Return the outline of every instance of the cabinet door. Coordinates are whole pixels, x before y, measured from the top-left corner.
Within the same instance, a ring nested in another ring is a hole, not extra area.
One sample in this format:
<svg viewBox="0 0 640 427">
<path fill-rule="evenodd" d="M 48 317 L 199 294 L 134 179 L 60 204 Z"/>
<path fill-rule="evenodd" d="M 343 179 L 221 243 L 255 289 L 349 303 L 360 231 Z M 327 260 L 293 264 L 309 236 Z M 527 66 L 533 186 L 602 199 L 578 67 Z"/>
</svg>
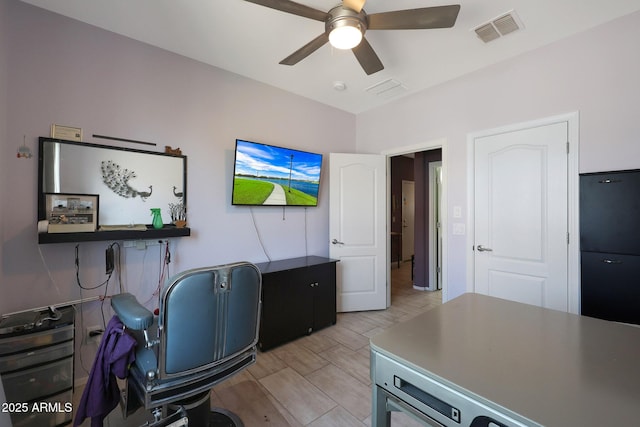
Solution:
<svg viewBox="0 0 640 427">
<path fill-rule="evenodd" d="M 586 174 L 580 176 L 580 235 L 582 251 L 633 254 L 640 255 L 640 224 L 638 220 L 640 216 L 640 171 L 625 171 L 621 172 Z"/>
<path fill-rule="evenodd" d="M 582 252 L 582 261 L 581 272 L 582 276 L 581 295 L 581 314 L 602 319 L 629 323 L 640 324 L 640 283 L 638 279 L 640 275 L 640 256 L 636 256 L 590 252 Z"/>
<path fill-rule="evenodd" d="M 310 277 L 312 280 L 314 293 L 313 310 L 314 320 L 312 329 L 317 330 L 332 325 L 336 323 L 336 264 L 332 262 L 326 264 L 310 267 Z"/>
<path fill-rule="evenodd" d="M 265 350 L 308 334 L 313 328 L 313 289 L 304 269 L 287 270 L 263 275 L 262 290 L 263 294 L 261 323 L 259 335 L 259 349 Z"/>
</svg>

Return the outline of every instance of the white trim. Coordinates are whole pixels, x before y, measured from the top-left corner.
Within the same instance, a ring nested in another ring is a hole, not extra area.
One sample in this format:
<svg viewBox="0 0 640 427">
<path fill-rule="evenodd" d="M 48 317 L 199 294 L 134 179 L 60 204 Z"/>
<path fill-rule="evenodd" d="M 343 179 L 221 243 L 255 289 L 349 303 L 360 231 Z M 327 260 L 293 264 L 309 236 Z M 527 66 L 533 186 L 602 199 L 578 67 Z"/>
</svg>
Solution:
<svg viewBox="0 0 640 427">
<path fill-rule="evenodd" d="M 429 202 L 428 217 L 429 236 L 437 236 L 438 234 L 436 216 L 436 209 L 440 208 L 437 198 L 438 191 L 437 190 L 438 184 L 436 175 L 438 167 L 442 168 L 442 162 L 429 162 Z M 438 276 L 437 272 L 438 262 L 437 258 L 438 240 L 430 237 L 428 244 L 429 244 L 429 266 L 428 289 L 431 290 L 438 290 Z M 440 232 L 442 235 L 442 228 Z"/>
<path fill-rule="evenodd" d="M 474 226 L 474 198 L 475 186 L 474 141 L 478 138 L 564 122 L 567 122 L 569 147 L 567 171 L 568 177 L 567 211 L 568 219 L 567 227 L 570 237 L 568 246 L 567 295 L 568 312 L 578 314 L 580 313 L 580 263 L 579 240 L 579 112 L 578 111 L 545 118 L 467 134 L 467 205 L 468 209 L 467 216 L 467 268 L 467 292 L 474 292 L 474 256 L 473 249 L 475 233 Z"/>
<path fill-rule="evenodd" d="M 442 196 L 441 200 L 442 230 L 442 302 L 448 302 L 448 229 L 447 210 L 448 204 L 447 200 L 448 192 L 448 142 L 446 138 L 439 138 L 434 140 L 409 146 L 399 147 L 382 151 L 381 154 L 387 156 L 387 171 L 390 171 L 390 157 L 417 152 L 432 150 L 441 148 L 442 152 Z M 390 230 L 391 222 L 389 205 L 387 206 L 387 229 Z M 389 233 L 387 233 L 387 256 L 390 261 L 390 240 Z M 390 182 L 391 178 L 390 173 L 387 173 L 387 194 L 390 195 Z M 390 269 L 387 272 L 387 282 L 390 283 Z M 387 200 L 388 205 L 390 197 L 388 195 Z M 387 266 L 391 264 L 388 261 Z M 390 293 L 390 286 L 388 290 Z"/>
</svg>

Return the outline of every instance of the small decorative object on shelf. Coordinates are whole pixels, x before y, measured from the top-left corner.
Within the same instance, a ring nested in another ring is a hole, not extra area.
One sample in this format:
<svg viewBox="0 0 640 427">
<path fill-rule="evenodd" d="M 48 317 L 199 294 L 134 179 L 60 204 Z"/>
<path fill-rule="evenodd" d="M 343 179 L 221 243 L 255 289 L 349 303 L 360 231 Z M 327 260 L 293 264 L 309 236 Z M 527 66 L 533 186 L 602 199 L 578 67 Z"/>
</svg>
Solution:
<svg viewBox="0 0 640 427">
<path fill-rule="evenodd" d="M 160 229 L 164 227 L 163 221 L 161 215 L 161 209 L 159 208 L 151 208 L 151 215 L 153 216 L 152 220 L 152 224 L 153 228 L 158 229 Z"/>
<path fill-rule="evenodd" d="M 169 203 L 169 210 L 171 218 L 172 223 L 178 228 L 182 228 L 186 226 L 186 209 L 183 203 Z"/>
<path fill-rule="evenodd" d="M 88 232 L 94 232 L 98 229 L 99 196 L 95 194 L 64 194 L 50 193 L 46 195 L 46 208 L 49 233 L 65 233 Z"/>
<path fill-rule="evenodd" d="M 82 129 L 80 128 L 59 125 L 55 124 L 51 124 L 51 137 L 53 138 L 72 141 L 82 141 Z"/>
<path fill-rule="evenodd" d="M 176 148 L 174 149 L 170 146 L 165 146 L 165 153 L 175 155 L 181 155 L 182 153 L 180 148 Z"/>
</svg>

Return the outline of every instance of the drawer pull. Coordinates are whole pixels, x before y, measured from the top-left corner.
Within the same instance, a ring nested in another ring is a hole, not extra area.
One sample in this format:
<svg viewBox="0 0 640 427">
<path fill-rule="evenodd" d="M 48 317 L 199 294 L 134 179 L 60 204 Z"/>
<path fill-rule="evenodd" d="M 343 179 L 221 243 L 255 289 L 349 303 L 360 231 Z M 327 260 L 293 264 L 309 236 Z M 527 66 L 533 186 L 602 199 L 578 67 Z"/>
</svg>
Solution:
<svg viewBox="0 0 640 427">
<path fill-rule="evenodd" d="M 622 264 L 622 262 L 623 261 L 619 260 L 603 259 L 602 262 L 608 264 Z"/>
<path fill-rule="evenodd" d="M 619 183 L 623 181 L 621 180 L 609 179 L 606 179 L 598 181 L 598 183 L 605 184 L 615 183 Z"/>
</svg>

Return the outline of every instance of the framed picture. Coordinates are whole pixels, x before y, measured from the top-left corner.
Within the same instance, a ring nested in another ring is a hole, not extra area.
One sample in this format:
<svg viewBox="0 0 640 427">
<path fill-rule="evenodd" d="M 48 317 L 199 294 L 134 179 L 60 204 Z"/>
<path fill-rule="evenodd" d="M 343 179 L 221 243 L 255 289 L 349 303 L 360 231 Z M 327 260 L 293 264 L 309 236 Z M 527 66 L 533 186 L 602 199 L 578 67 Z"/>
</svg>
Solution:
<svg viewBox="0 0 640 427">
<path fill-rule="evenodd" d="M 99 202 L 99 195 L 95 194 L 71 194 L 45 193 L 46 207 L 46 218 L 48 221 L 48 233 L 56 233 L 95 232 L 98 228 Z"/>
</svg>

